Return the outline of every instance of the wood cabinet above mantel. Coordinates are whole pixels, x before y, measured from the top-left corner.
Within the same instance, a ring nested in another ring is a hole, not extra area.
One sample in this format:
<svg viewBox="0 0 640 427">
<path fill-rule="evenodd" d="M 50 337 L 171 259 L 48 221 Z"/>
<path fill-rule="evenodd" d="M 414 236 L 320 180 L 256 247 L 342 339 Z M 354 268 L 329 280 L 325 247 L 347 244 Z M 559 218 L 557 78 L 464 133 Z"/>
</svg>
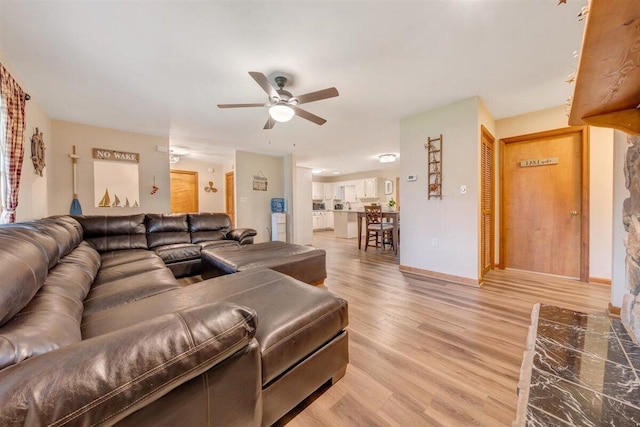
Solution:
<svg viewBox="0 0 640 427">
<path fill-rule="evenodd" d="M 640 0 L 590 0 L 576 78 L 576 83 L 569 121 L 570 125 L 588 125 L 614 128 L 631 134 L 640 135 L 640 57 Z"/>
</svg>

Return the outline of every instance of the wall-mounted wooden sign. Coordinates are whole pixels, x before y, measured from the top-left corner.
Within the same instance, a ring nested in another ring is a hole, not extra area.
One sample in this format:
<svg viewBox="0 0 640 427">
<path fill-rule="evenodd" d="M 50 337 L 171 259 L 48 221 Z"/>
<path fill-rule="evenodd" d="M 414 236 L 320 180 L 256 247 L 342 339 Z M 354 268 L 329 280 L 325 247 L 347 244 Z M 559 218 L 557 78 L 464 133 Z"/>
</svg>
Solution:
<svg viewBox="0 0 640 427">
<path fill-rule="evenodd" d="M 93 148 L 93 158 L 97 160 L 102 160 L 119 161 L 128 162 L 139 163 L 139 153 L 122 152 L 122 151 L 103 149 L 97 148 Z"/>
<path fill-rule="evenodd" d="M 559 158 L 546 158 L 542 159 L 536 159 L 524 160 L 520 161 L 520 167 L 534 167 L 539 166 L 554 165 L 559 163 Z"/>
</svg>

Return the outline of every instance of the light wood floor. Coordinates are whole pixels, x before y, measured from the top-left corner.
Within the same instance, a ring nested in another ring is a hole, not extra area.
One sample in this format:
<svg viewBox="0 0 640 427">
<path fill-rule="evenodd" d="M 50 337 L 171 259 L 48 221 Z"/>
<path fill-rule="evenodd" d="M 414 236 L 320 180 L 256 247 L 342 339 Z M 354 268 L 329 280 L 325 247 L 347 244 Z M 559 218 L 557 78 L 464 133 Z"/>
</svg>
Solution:
<svg viewBox="0 0 640 427">
<path fill-rule="evenodd" d="M 345 377 L 332 386 L 321 389 L 278 423 L 290 427 L 305 426 L 511 426 L 516 410 L 516 386 L 533 303 L 541 302 L 592 313 L 604 313 L 609 300 L 610 286 L 584 283 L 527 273 L 496 270 L 491 272 L 482 288 L 477 288 L 408 276 L 398 272 L 398 260 L 393 254 L 358 251 L 355 240 L 334 239 L 331 233 L 315 233 L 313 245 L 326 249 L 328 276 L 324 286 L 349 302 L 350 363 Z"/>
</svg>

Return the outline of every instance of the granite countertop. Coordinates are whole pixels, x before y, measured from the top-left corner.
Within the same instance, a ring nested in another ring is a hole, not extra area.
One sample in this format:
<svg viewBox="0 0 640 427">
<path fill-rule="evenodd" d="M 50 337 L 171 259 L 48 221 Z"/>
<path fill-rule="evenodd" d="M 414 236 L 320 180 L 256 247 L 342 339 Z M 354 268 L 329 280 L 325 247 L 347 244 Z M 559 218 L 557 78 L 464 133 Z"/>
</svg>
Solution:
<svg viewBox="0 0 640 427">
<path fill-rule="evenodd" d="M 520 377 L 518 412 L 514 426 L 572 426 L 576 425 L 597 426 L 640 426 L 640 346 L 634 342 L 619 319 L 582 313 L 553 306 L 536 304 L 532 313 L 532 323 Z"/>
</svg>

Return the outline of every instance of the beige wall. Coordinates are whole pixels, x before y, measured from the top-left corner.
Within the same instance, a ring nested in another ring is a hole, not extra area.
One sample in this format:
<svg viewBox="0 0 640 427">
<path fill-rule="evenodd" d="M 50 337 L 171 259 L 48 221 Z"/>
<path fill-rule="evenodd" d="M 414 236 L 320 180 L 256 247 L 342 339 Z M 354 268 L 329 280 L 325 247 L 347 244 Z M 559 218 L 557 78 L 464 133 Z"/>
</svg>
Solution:
<svg viewBox="0 0 640 427">
<path fill-rule="evenodd" d="M 406 266 L 476 281 L 479 277 L 478 239 L 479 233 L 478 221 L 479 209 L 479 99 L 475 97 L 414 116 L 402 119 L 400 125 L 400 155 L 402 238 L 400 244 L 400 264 Z M 427 155 L 424 145 L 429 136 L 436 137 L 443 133 L 443 198 L 427 200 Z M 411 174 L 417 175 L 417 181 L 407 182 L 406 177 Z M 460 194 L 460 185 L 467 185 L 467 194 Z M 432 247 L 432 239 L 438 239 L 438 247 Z"/>
<path fill-rule="evenodd" d="M 97 214 L 124 215 L 136 213 L 168 213 L 170 208 L 169 170 L 168 153 L 157 151 L 156 146 L 165 146 L 168 151 L 169 142 L 168 138 L 144 135 L 62 121 L 54 120 L 52 124 L 53 139 L 51 168 L 56 171 L 50 178 L 52 182 L 48 200 L 50 215 L 68 213 L 73 194 L 72 175 L 72 165 L 69 156 L 75 143 L 79 157 L 77 169 L 78 175 L 78 197 L 83 209 L 83 214 Z M 94 188 L 92 148 L 100 148 L 140 153 L 139 176 L 140 208 L 99 208 L 94 206 Z M 154 182 L 159 188 L 155 195 L 150 195 Z"/>
<path fill-rule="evenodd" d="M 53 141 L 51 127 L 51 120 L 38 102 L 36 94 L 30 92 L 29 87 L 13 67 L 4 53 L 0 50 L 0 61 L 26 93 L 30 93 L 32 99 L 26 103 L 25 117 L 26 123 L 24 138 L 24 154 L 18 202 L 16 213 L 16 221 L 21 221 L 44 217 L 49 214 L 47 200 L 52 172 L 51 164 L 52 154 L 51 146 Z M 31 139 L 37 126 L 42 133 L 45 144 L 45 166 L 42 177 L 36 175 L 31 158 Z"/>
<path fill-rule="evenodd" d="M 590 268 L 589 277 L 607 280 L 611 279 L 612 228 L 613 180 L 613 131 L 609 129 L 591 127 L 589 131 L 590 155 L 590 250 L 589 262 Z M 563 106 L 553 108 L 498 120 L 496 122 L 496 141 L 505 138 L 550 130 L 567 127 L 567 117 Z M 496 238 L 499 242 L 499 227 L 496 227 Z"/>
<path fill-rule="evenodd" d="M 631 195 L 626 187 L 626 182 L 624 170 L 626 162 L 626 154 L 628 146 L 626 134 L 615 130 L 614 135 L 613 195 L 612 242 L 612 253 L 611 304 L 617 307 L 622 307 L 623 296 L 627 293 L 626 278 L 626 260 L 627 252 L 624 244 L 627 234 L 623 222 L 623 201 Z"/>
<path fill-rule="evenodd" d="M 215 164 L 193 159 L 186 157 L 182 157 L 178 163 L 169 165 L 171 169 L 194 171 L 198 173 L 198 184 L 199 212 L 224 212 L 225 208 L 224 203 L 225 186 L 224 175 L 224 166 L 221 164 Z M 205 191 L 205 187 L 208 187 L 210 181 L 212 181 L 214 186 L 218 191 L 214 193 Z M 213 172 L 208 171 L 213 167 Z"/>
<path fill-rule="evenodd" d="M 277 157 L 252 153 L 237 150 L 235 164 L 236 206 L 237 227 L 242 228 L 246 227 L 253 228 L 258 232 L 254 240 L 256 243 L 269 241 L 271 236 L 271 198 L 280 198 L 285 197 L 284 170 L 284 162 L 283 157 Z M 253 175 L 257 175 L 261 171 L 268 180 L 267 191 L 259 191 L 253 190 Z"/>
</svg>

